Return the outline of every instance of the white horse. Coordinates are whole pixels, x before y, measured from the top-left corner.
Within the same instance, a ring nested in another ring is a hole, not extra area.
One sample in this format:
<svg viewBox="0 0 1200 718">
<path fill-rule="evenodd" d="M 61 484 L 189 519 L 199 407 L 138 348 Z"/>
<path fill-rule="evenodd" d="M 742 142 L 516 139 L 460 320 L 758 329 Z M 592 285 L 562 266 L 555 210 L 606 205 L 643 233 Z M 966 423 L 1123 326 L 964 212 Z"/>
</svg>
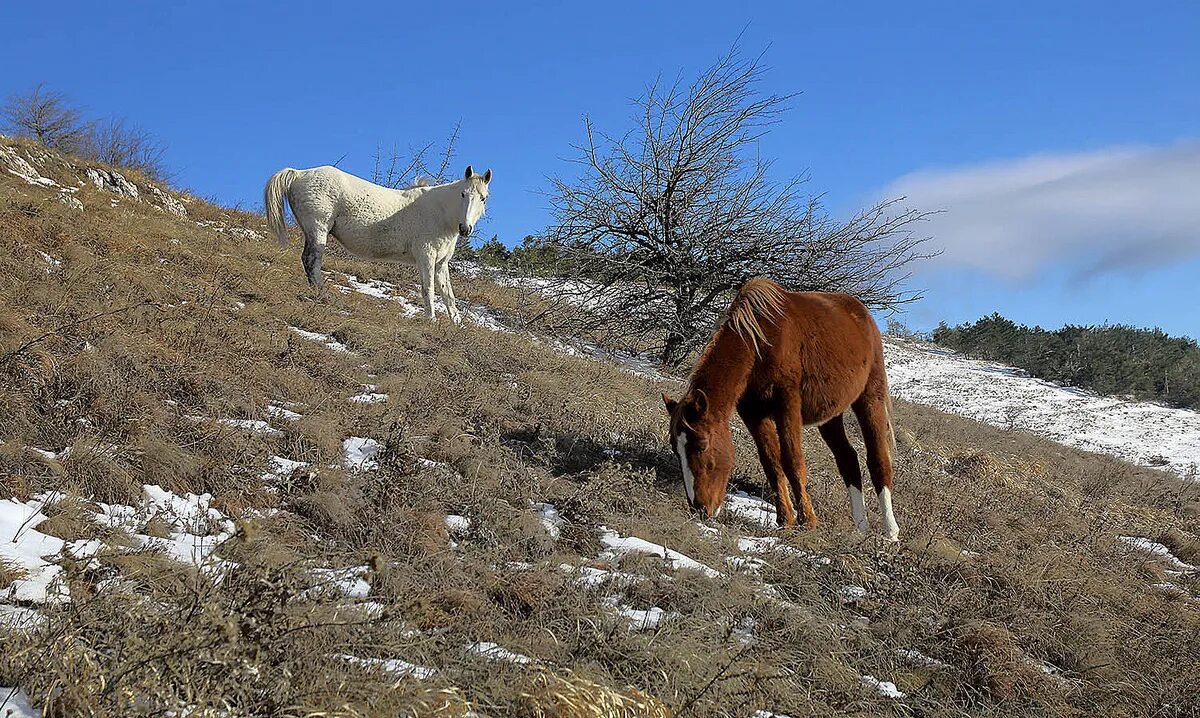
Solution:
<svg viewBox="0 0 1200 718">
<path fill-rule="evenodd" d="M 323 290 L 321 263 L 328 236 L 333 236 L 345 249 L 362 258 L 415 264 L 420 276 L 424 306 L 428 317 L 434 319 L 433 296 L 435 285 L 453 322 L 461 322 L 450 281 L 448 265 L 459 236 L 469 237 L 485 210 L 492 170 L 478 176 L 469 165 L 462 180 L 435 186 L 420 185 L 404 189 L 392 189 L 379 186 L 330 166 L 301 170 L 285 168 L 271 176 L 264 190 L 264 201 L 268 224 L 284 248 L 288 245 L 283 203 L 285 198 L 306 239 L 302 261 L 310 284 Z"/>
</svg>

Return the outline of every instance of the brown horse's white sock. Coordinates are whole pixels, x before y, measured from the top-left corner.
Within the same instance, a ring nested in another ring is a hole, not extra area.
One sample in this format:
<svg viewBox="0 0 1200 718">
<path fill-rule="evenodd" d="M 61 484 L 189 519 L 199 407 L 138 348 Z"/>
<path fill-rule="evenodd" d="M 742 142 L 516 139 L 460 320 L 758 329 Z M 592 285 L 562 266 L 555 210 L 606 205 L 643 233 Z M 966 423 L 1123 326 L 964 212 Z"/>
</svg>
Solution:
<svg viewBox="0 0 1200 718">
<path fill-rule="evenodd" d="M 894 516 L 891 498 L 891 491 L 889 487 L 885 487 L 878 493 L 878 498 L 882 517 L 884 533 L 885 538 L 890 541 L 898 541 L 899 529 Z"/>
<path fill-rule="evenodd" d="M 859 487 L 851 486 L 847 486 L 848 490 L 852 517 L 856 529 L 860 534 L 865 534 L 869 533 L 869 525 L 865 515 L 865 506 L 863 494 Z"/>
</svg>

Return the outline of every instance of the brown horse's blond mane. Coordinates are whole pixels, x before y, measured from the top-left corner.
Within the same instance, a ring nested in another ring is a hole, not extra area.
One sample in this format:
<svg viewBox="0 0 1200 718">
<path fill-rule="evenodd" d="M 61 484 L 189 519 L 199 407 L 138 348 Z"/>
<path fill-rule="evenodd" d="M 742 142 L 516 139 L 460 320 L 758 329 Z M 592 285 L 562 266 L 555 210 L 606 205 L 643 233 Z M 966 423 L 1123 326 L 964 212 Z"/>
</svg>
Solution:
<svg viewBox="0 0 1200 718">
<path fill-rule="evenodd" d="M 784 288 L 772 280 L 762 277 L 755 277 L 744 284 L 729 307 L 726 325 L 752 346 L 756 355 L 760 355 L 760 343 L 770 346 L 759 319 L 772 321 L 783 314 L 786 297 Z"/>
</svg>

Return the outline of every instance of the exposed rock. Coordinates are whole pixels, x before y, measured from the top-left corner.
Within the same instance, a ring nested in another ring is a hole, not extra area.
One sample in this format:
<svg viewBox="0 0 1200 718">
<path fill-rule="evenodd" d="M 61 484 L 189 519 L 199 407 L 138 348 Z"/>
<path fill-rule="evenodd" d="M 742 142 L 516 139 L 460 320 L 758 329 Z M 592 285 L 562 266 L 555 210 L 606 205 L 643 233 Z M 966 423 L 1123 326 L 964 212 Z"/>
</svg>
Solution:
<svg viewBox="0 0 1200 718">
<path fill-rule="evenodd" d="M 60 184 L 46 175 L 47 170 L 53 168 L 58 177 L 77 177 L 80 187 L 89 184 L 102 191 L 148 204 L 176 217 L 187 217 L 187 211 L 183 201 L 172 194 L 149 182 L 139 185 L 129 179 L 119 171 L 98 167 L 81 168 L 59 154 L 27 144 L 10 143 L 0 135 L 0 169 L 18 177 L 28 184 L 50 188 L 59 188 L 58 201 L 76 209 L 83 210 L 83 203 L 74 194 L 79 188 Z"/>
<path fill-rule="evenodd" d="M 56 196 L 57 200 L 61 203 L 69 207 L 78 211 L 81 211 L 85 208 L 82 202 L 70 192 L 60 191 Z"/>
<path fill-rule="evenodd" d="M 10 173 L 33 185 L 53 187 L 58 185 L 52 179 L 45 177 L 24 157 L 14 148 L 0 144 L 0 161 Z"/>
<path fill-rule="evenodd" d="M 187 211 L 183 203 L 157 187 L 153 185 L 146 185 L 147 194 L 153 198 L 152 202 L 158 207 L 172 215 L 182 218 L 187 216 Z"/>
<path fill-rule="evenodd" d="M 140 199 L 140 194 L 137 187 L 117 171 L 98 168 L 88 168 L 86 172 L 87 178 L 99 189 L 135 199 Z"/>
</svg>

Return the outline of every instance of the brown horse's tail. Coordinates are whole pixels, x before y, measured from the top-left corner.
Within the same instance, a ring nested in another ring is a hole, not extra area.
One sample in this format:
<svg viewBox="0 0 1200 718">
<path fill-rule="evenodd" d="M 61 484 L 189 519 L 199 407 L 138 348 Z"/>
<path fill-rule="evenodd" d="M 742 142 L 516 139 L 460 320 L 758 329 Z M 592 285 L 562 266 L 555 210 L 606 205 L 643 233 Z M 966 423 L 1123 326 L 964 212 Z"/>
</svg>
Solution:
<svg viewBox="0 0 1200 718">
<path fill-rule="evenodd" d="M 786 299 L 785 290 L 778 284 L 763 277 L 755 277 L 746 282 L 738 292 L 728 310 L 727 325 L 754 348 L 755 354 L 761 356 L 760 343 L 770 347 L 759 318 L 773 320 L 783 313 Z"/>
<path fill-rule="evenodd" d="M 281 247 L 286 248 L 288 244 L 287 230 L 284 213 L 284 203 L 287 198 L 287 191 L 299 173 L 296 169 L 286 168 L 277 172 L 270 177 L 264 189 L 264 209 L 270 231 L 275 234 Z"/>
</svg>

